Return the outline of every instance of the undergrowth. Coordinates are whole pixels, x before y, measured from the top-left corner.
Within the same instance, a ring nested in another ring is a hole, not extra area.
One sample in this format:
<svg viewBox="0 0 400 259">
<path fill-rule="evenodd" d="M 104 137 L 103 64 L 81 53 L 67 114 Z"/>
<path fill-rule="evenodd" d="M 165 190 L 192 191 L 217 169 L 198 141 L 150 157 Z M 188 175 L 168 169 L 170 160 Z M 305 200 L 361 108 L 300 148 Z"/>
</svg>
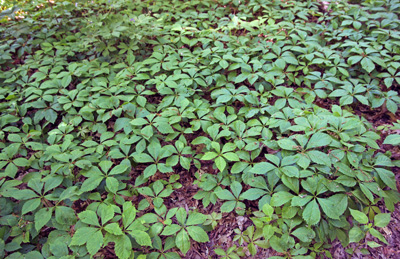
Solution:
<svg viewBox="0 0 400 259">
<path fill-rule="evenodd" d="M 374 119 L 384 117 L 393 122 L 386 128 L 391 133 L 399 129 L 398 118 L 400 71 L 399 0 L 370 0 L 356 6 L 340 0 L 331 2 L 278 0 L 127 1 L 123 0 L 65 1 L 22 1 L 1 13 L 0 40 L 0 258 L 178 258 L 201 246 L 203 255 L 214 258 L 260 258 L 265 249 L 273 249 L 276 258 L 332 258 L 329 248 L 337 239 L 350 255 L 357 252 L 368 253 L 367 247 L 376 248 L 387 243 L 381 231 L 390 221 L 391 215 L 400 199 L 392 169 L 400 164 L 381 148 L 381 132 L 363 115 L 374 114 Z M 229 246 L 208 237 L 227 215 L 247 217 L 250 223 L 233 230 Z M 400 145 L 399 134 L 386 135 L 383 144 Z M 187 192 L 187 178 L 197 191 L 193 195 Z"/>
</svg>

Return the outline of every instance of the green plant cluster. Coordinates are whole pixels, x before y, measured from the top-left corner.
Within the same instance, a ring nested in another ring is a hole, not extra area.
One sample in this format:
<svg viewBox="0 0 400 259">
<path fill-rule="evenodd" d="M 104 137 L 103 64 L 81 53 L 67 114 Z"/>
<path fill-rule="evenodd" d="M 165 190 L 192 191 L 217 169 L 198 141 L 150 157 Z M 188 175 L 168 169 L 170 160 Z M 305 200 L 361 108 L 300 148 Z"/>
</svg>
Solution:
<svg viewBox="0 0 400 259">
<path fill-rule="evenodd" d="M 361 110 L 394 118 L 399 106 L 400 64 L 399 0 L 370 0 L 356 6 L 343 1 L 244 0 L 140 1 L 111 0 L 41 1 L 28 2 L 20 7 L 26 14 L 24 19 L 0 20 L 0 258 L 85 258 L 115 256 L 119 258 L 181 258 L 197 243 L 210 242 L 208 233 L 219 226 L 220 219 L 229 213 L 250 218 L 252 224 L 245 229 L 235 229 L 232 248 L 214 246 L 207 252 L 210 257 L 237 258 L 255 255 L 263 248 L 272 248 L 280 255 L 273 258 L 332 258 L 328 248 L 337 238 L 350 255 L 359 250 L 367 254 L 366 246 L 375 248 L 387 243 L 379 228 L 386 227 L 400 198 L 392 169 L 400 163 L 392 160 L 390 151 L 383 154 L 379 146 L 380 134 L 366 118 L 359 116 Z M 185 190 L 185 179 L 193 178 L 198 190 L 192 198 Z M 386 138 L 383 144 L 400 145 L 399 135 L 394 133 Z M 180 194 L 191 205 L 190 199 L 198 200 L 198 206 L 184 206 L 175 200 Z M 392 127 L 393 132 L 400 128 L 398 123 Z"/>
</svg>

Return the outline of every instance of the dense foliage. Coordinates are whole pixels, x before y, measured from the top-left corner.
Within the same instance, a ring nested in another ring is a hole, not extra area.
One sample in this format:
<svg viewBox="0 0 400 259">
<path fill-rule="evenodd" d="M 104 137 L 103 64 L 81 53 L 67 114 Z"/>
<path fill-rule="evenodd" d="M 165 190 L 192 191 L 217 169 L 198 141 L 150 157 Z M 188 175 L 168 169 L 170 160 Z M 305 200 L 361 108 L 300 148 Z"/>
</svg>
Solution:
<svg viewBox="0 0 400 259">
<path fill-rule="evenodd" d="M 328 2 L 280 0 L 258 0 L 128 1 L 124 0 L 30 1 L 1 13 L 0 64 L 0 258 L 75 258 L 110 257 L 110 252 L 119 258 L 181 258 L 196 244 L 207 243 L 209 257 L 217 258 L 244 258 L 271 247 L 280 258 L 300 258 L 331 257 L 329 246 L 337 238 L 350 254 L 368 246 L 378 247 L 387 242 L 379 230 L 388 224 L 399 198 L 393 168 L 400 163 L 391 159 L 391 152 L 382 152 L 380 132 L 359 112 L 372 112 L 395 119 L 399 104 L 400 66 L 400 2 L 396 0 L 368 0 L 360 6 L 341 1 Z M 248 217 L 251 223 L 234 230 L 234 243 L 231 247 L 211 245 L 208 234 L 219 226 L 220 219 L 229 214 Z M 185 179 L 196 179 L 192 184 L 198 187 L 194 196 L 185 192 Z M 400 145 L 399 135 L 390 134 L 383 144 Z M 387 128 L 388 132 L 400 129 L 400 125 L 396 122 Z M 178 203 L 176 197 L 185 197 L 184 203 Z"/>
</svg>

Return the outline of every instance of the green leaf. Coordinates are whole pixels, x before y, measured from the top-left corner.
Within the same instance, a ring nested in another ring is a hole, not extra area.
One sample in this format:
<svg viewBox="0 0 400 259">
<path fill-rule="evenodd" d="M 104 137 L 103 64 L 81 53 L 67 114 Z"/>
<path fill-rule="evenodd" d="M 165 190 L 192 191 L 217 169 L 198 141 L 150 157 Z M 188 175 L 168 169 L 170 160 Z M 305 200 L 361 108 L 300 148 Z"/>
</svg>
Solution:
<svg viewBox="0 0 400 259">
<path fill-rule="evenodd" d="M 35 213 L 34 222 L 35 220 L 35 227 L 38 232 L 44 226 L 50 221 L 52 215 L 53 209 L 43 208 L 41 209 Z"/>
<path fill-rule="evenodd" d="M 159 180 L 155 182 L 152 187 L 154 191 L 155 196 L 156 195 L 159 195 L 160 193 L 164 188 L 164 187 L 163 183 Z"/>
<path fill-rule="evenodd" d="M 125 202 L 123 208 L 122 219 L 123 225 L 126 229 L 129 225 L 131 225 L 134 220 L 136 217 L 136 210 L 135 206 L 133 206 L 131 202 Z"/>
<path fill-rule="evenodd" d="M 372 228 L 370 229 L 369 230 L 370 234 L 375 237 L 379 239 L 382 242 L 386 244 L 388 244 L 385 238 L 380 232 L 373 228 Z"/>
<path fill-rule="evenodd" d="M 99 251 L 103 244 L 103 236 L 101 232 L 101 230 L 98 230 L 88 238 L 87 243 L 87 249 L 90 255 L 94 255 L 95 254 Z"/>
<path fill-rule="evenodd" d="M 271 217 L 274 212 L 274 208 L 270 205 L 267 203 L 263 205 L 262 210 L 265 215 L 269 217 Z"/>
<path fill-rule="evenodd" d="M 119 235 L 123 235 L 123 233 L 120 227 L 117 223 L 109 223 L 111 224 L 107 224 L 104 228 L 104 230 L 111 234 L 118 236 Z"/>
<path fill-rule="evenodd" d="M 45 111 L 44 110 L 44 115 L 46 120 L 51 123 L 54 124 L 57 118 L 57 114 L 53 109 L 49 109 Z"/>
<path fill-rule="evenodd" d="M 386 99 L 386 106 L 389 111 L 394 114 L 396 114 L 396 113 L 398 109 L 398 104 L 392 100 L 390 99 Z"/>
<path fill-rule="evenodd" d="M 127 56 L 127 61 L 129 66 L 132 66 L 135 60 L 135 57 L 132 50 L 129 50 Z"/>
<path fill-rule="evenodd" d="M 124 235 L 120 235 L 122 236 L 118 236 L 114 237 L 115 246 L 114 249 L 116 254 L 118 258 L 123 259 L 129 259 L 133 251 L 131 242 L 128 236 Z"/>
<path fill-rule="evenodd" d="M 79 217 L 81 221 L 87 224 L 98 226 L 100 226 L 97 215 L 94 211 L 88 210 L 87 210 L 78 214 Z"/>
<path fill-rule="evenodd" d="M 369 60 L 370 59 L 375 63 L 383 67 L 384 68 L 388 67 L 387 66 L 387 65 L 384 60 L 376 56 L 369 56 Z"/>
<path fill-rule="evenodd" d="M 42 255 L 39 251 L 33 251 L 26 253 L 23 258 L 30 259 L 43 259 L 44 257 Z M 15 255 L 14 253 L 13 255 Z M 12 257 L 11 255 L 10 257 Z"/>
<path fill-rule="evenodd" d="M 186 221 L 187 215 L 187 213 L 185 209 L 181 207 L 181 208 L 178 209 L 176 213 L 176 218 L 181 225 L 184 225 Z"/>
<path fill-rule="evenodd" d="M 304 210 L 302 215 L 304 219 L 308 225 L 314 225 L 318 224 L 321 218 L 321 215 L 319 207 L 315 199 L 312 200 L 312 201 L 308 203 Z"/>
<path fill-rule="evenodd" d="M 76 221 L 76 217 L 74 209 L 70 208 L 72 207 L 67 207 L 58 205 L 58 206 L 55 207 L 55 218 L 57 223 L 63 225 L 67 225 L 67 226 L 75 223 Z"/>
<path fill-rule="evenodd" d="M 209 240 L 209 238 L 206 232 L 201 228 L 197 226 L 190 226 L 186 228 L 191 238 L 197 242 L 208 242 Z"/>
<path fill-rule="evenodd" d="M 240 83 L 246 80 L 248 76 L 248 74 L 242 74 L 238 75 L 235 79 L 235 84 Z"/>
<path fill-rule="evenodd" d="M 130 123 L 135 126 L 140 126 L 148 124 L 148 121 L 143 118 L 137 118 L 133 120 Z"/>
<path fill-rule="evenodd" d="M 300 174 L 298 168 L 294 166 L 286 166 L 284 167 L 279 170 L 287 176 L 290 177 L 299 178 Z"/>
<path fill-rule="evenodd" d="M 250 172 L 256 174 L 265 174 L 270 171 L 276 168 L 277 167 L 272 164 L 267 162 L 259 162 L 254 165 L 252 169 L 250 169 Z"/>
<path fill-rule="evenodd" d="M 133 155 L 132 156 L 136 162 L 143 163 L 149 163 L 154 162 L 154 159 L 149 155 L 145 153 L 142 153 Z"/>
<path fill-rule="evenodd" d="M 16 175 L 18 171 L 18 167 L 13 164 L 14 163 L 9 163 L 6 168 L 5 170 L 6 176 L 10 177 L 11 178 L 15 178 Z"/>
<path fill-rule="evenodd" d="M 221 212 L 226 213 L 228 213 L 234 210 L 236 205 L 236 201 L 228 201 L 224 203 L 221 207 Z"/>
<path fill-rule="evenodd" d="M 21 214 L 23 215 L 34 210 L 38 208 L 41 203 L 41 199 L 39 198 L 35 198 L 37 199 L 34 199 L 26 201 L 22 207 L 22 211 Z"/>
<path fill-rule="evenodd" d="M 393 190 L 397 190 L 396 181 L 394 173 L 388 170 L 381 168 L 375 168 L 376 171 L 383 182 Z"/>
<path fill-rule="evenodd" d="M 215 193 L 219 199 L 226 200 L 235 200 L 235 198 L 232 193 L 225 189 L 222 190 Z"/>
<path fill-rule="evenodd" d="M 283 240 L 277 236 L 275 235 L 271 237 L 269 241 L 271 246 L 274 250 L 281 253 L 285 252 L 285 240 Z M 268 257 L 271 259 L 282 259 L 285 257 Z"/>
<path fill-rule="evenodd" d="M 373 241 L 367 241 L 367 245 L 372 248 L 382 247 L 381 246 L 381 245 Z"/>
<path fill-rule="evenodd" d="M 165 226 L 165 227 L 162 233 L 160 234 L 163 235 L 168 235 L 166 236 L 172 235 L 179 231 L 179 230 L 183 228 L 182 227 L 176 224 L 172 224 L 172 225 Z"/>
<path fill-rule="evenodd" d="M 224 145 L 222 149 L 222 153 L 225 153 L 233 151 L 236 149 L 236 145 L 233 143 L 228 143 Z M 212 144 L 214 143 L 216 142 L 212 142 Z"/>
<path fill-rule="evenodd" d="M 340 176 L 334 181 L 348 187 L 352 187 L 356 185 L 357 183 L 355 179 L 354 178 L 343 175 L 341 176 Z"/>
<path fill-rule="evenodd" d="M 370 73 L 375 69 L 375 65 L 372 61 L 372 60 L 367 57 L 366 57 L 361 60 L 361 64 L 362 68 L 366 70 L 369 74 Z"/>
<path fill-rule="evenodd" d="M 151 141 L 147 148 L 148 151 L 151 156 L 155 159 L 159 158 L 160 154 L 162 149 L 160 144 L 158 140 L 154 141 Z"/>
<path fill-rule="evenodd" d="M 317 150 L 311 150 L 307 152 L 307 154 L 313 162 L 322 165 L 331 166 L 331 161 L 328 155 L 328 154 L 322 152 Z"/>
<path fill-rule="evenodd" d="M 360 95 L 355 95 L 354 97 L 360 102 L 365 105 L 368 105 L 369 103 L 368 99 L 367 98 L 367 97 Z"/>
<path fill-rule="evenodd" d="M 236 198 L 239 198 L 239 196 L 242 190 L 242 185 L 237 181 L 233 181 L 230 186 L 231 189 L 233 194 Z"/>
<path fill-rule="evenodd" d="M 263 228 L 263 235 L 266 240 L 268 240 L 274 235 L 275 231 L 273 226 L 271 225 L 265 225 Z"/>
<path fill-rule="evenodd" d="M 290 201 L 294 196 L 294 195 L 284 191 L 279 191 L 281 192 L 274 193 L 271 199 L 271 203 L 270 201 L 271 206 L 277 207 L 281 206 L 286 203 Z"/>
<path fill-rule="evenodd" d="M 247 78 L 250 84 L 253 85 L 254 85 L 254 84 L 257 80 L 259 77 L 257 74 L 252 74 Z"/>
<path fill-rule="evenodd" d="M 78 196 L 77 188 L 79 188 L 76 186 L 72 186 L 66 189 L 60 194 L 59 199 L 61 201 L 65 200 L 70 199 L 75 196 Z"/>
<path fill-rule="evenodd" d="M 391 134 L 393 135 L 388 135 L 385 139 L 383 143 L 383 144 L 394 145 L 400 145 L 400 134 Z"/>
<path fill-rule="evenodd" d="M 291 205 L 292 206 L 302 207 L 306 205 L 313 197 L 311 196 L 306 195 L 302 195 L 300 196 L 296 196 L 292 198 Z"/>
<path fill-rule="evenodd" d="M 348 63 L 351 65 L 358 63 L 362 58 L 362 56 L 358 56 L 358 55 L 356 56 L 352 56 L 348 58 Z"/>
<path fill-rule="evenodd" d="M 218 169 L 222 172 L 223 172 L 223 171 L 226 167 L 227 164 L 224 158 L 220 157 L 218 157 L 215 159 L 215 163 Z"/>
<path fill-rule="evenodd" d="M 328 198 L 333 204 L 337 217 L 339 217 L 344 214 L 347 209 L 348 205 L 348 195 L 343 193 L 339 193 L 341 194 L 336 194 Z"/>
<path fill-rule="evenodd" d="M 100 204 L 99 208 L 98 209 L 97 213 L 100 217 L 102 224 L 103 225 L 113 218 L 115 214 L 113 209 L 112 206 L 104 204 Z"/>
<path fill-rule="evenodd" d="M 290 55 L 286 55 L 281 57 L 288 63 L 291 64 L 298 65 L 298 61 L 295 56 Z"/>
<path fill-rule="evenodd" d="M 18 200 L 27 200 L 29 199 L 38 197 L 38 195 L 36 193 L 29 189 L 25 189 L 21 190 L 13 188 L 10 188 L 10 189 L 2 191 L 2 195 L 4 195 L 4 197 L 11 197 Z"/>
<path fill-rule="evenodd" d="M 97 228 L 87 227 L 82 227 L 78 229 L 77 229 L 72 238 L 70 245 L 71 246 L 77 245 L 77 246 L 85 244 L 90 237 L 98 230 Z"/>
<path fill-rule="evenodd" d="M 325 214 L 329 217 L 333 219 L 339 219 L 339 218 L 345 211 L 347 209 L 348 199 L 347 195 L 343 194 L 337 194 L 332 196 L 327 199 L 323 198 L 317 198 L 320 205 Z"/>
<path fill-rule="evenodd" d="M 187 220 L 186 225 L 196 225 L 204 223 L 207 219 L 207 216 L 200 213 L 195 212 L 190 214 Z"/>
<path fill-rule="evenodd" d="M 332 137 L 327 134 L 319 132 L 318 132 L 314 134 L 313 134 L 309 141 L 307 145 L 307 149 L 310 149 L 318 147 L 325 146 L 329 145 L 332 141 Z"/>
<path fill-rule="evenodd" d="M 282 149 L 294 151 L 298 150 L 298 146 L 293 140 L 286 138 L 285 139 L 281 139 L 277 141 L 277 143 Z"/>
<path fill-rule="evenodd" d="M 142 134 L 144 138 L 148 140 L 152 137 L 154 133 L 153 128 L 151 125 L 148 125 L 141 129 L 140 133 Z"/>
<path fill-rule="evenodd" d="M 365 184 L 361 184 L 359 185 L 361 190 L 368 199 L 372 202 L 373 202 L 374 198 L 373 194 L 371 192 L 366 186 Z"/>
<path fill-rule="evenodd" d="M 80 189 L 81 192 L 89 192 L 93 190 L 99 186 L 101 182 L 104 178 L 104 176 L 102 175 L 95 175 L 85 180 L 82 185 Z"/>
<path fill-rule="evenodd" d="M 106 180 L 106 185 L 110 192 L 114 194 L 118 191 L 118 188 L 119 184 L 118 180 L 113 177 L 107 177 Z"/>
<path fill-rule="evenodd" d="M 229 65 L 229 63 L 225 60 L 221 59 L 219 63 L 220 66 L 224 69 L 226 69 Z"/>
<path fill-rule="evenodd" d="M 315 233 L 312 229 L 304 227 L 299 227 L 301 228 L 298 228 L 292 232 L 292 235 L 296 236 L 299 240 L 303 242 L 308 242 L 306 243 L 313 241 L 313 240 L 315 237 Z"/>
<path fill-rule="evenodd" d="M 343 106 L 347 105 L 352 104 L 354 100 L 353 96 L 347 95 L 343 96 L 342 96 L 339 101 L 341 106 Z"/>
<path fill-rule="evenodd" d="M 317 198 L 320 205 L 324 213 L 329 217 L 333 219 L 339 219 L 340 214 L 339 213 L 335 205 L 337 205 L 337 204 L 328 199 L 321 198 Z"/>
<path fill-rule="evenodd" d="M 181 230 L 177 235 L 175 241 L 176 245 L 181 251 L 185 256 L 186 254 L 190 248 L 190 240 L 188 235 L 186 231 L 185 230 Z"/>
<path fill-rule="evenodd" d="M 357 226 L 354 226 L 349 232 L 349 242 L 352 243 L 352 242 L 359 243 L 361 239 L 363 239 L 365 235 L 363 231 Z"/>
<path fill-rule="evenodd" d="M 374 221 L 374 225 L 377 227 L 386 227 L 389 223 L 391 219 L 391 217 L 390 213 L 380 213 L 376 215 L 375 214 Z"/>
<path fill-rule="evenodd" d="M 115 175 L 123 173 L 128 169 L 128 165 L 124 164 L 120 164 L 116 166 L 109 172 L 108 176 L 109 175 Z"/>
<path fill-rule="evenodd" d="M 214 152 L 209 152 L 205 153 L 201 159 L 202 160 L 211 160 L 218 156 L 218 154 Z"/>
<path fill-rule="evenodd" d="M 224 152 L 223 157 L 230 161 L 240 161 L 240 160 L 237 154 L 236 154 L 232 152 L 228 152 L 230 153 L 225 153 Z"/>
<path fill-rule="evenodd" d="M 297 194 L 299 193 L 299 182 L 298 175 L 295 177 L 288 177 L 287 175 L 283 175 L 282 174 L 281 179 L 284 185 L 290 189 Z"/>
<path fill-rule="evenodd" d="M 136 241 L 139 245 L 144 246 L 150 246 L 151 248 L 152 244 L 151 239 L 148 233 L 145 232 L 140 230 L 133 230 L 128 233 L 136 240 Z"/>
<path fill-rule="evenodd" d="M 151 165 L 147 167 L 146 168 L 143 173 L 145 178 L 148 178 L 154 175 L 157 171 L 157 166 L 154 164 Z"/>
<path fill-rule="evenodd" d="M 355 220 L 362 224 L 367 224 L 369 222 L 368 218 L 364 213 L 357 210 L 354 210 L 350 208 L 351 209 L 349 209 L 352 216 Z"/>
<path fill-rule="evenodd" d="M 253 200 L 251 201 L 259 199 L 260 197 L 266 194 L 267 194 L 267 192 L 261 189 L 256 188 L 252 188 L 250 189 L 249 189 L 240 195 L 241 200 L 242 199 L 251 200 Z"/>
<path fill-rule="evenodd" d="M 29 161 L 25 158 L 17 158 L 13 160 L 13 163 L 17 166 L 21 167 L 25 167 L 29 165 Z"/>
<path fill-rule="evenodd" d="M 362 23 L 358 21 L 354 21 L 353 24 L 354 28 L 358 30 L 361 28 L 362 24 Z"/>
<path fill-rule="evenodd" d="M 70 84 L 72 82 L 72 78 L 71 75 L 68 75 L 64 77 L 61 79 L 61 85 L 65 88 L 67 88 Z"/>
</svg>

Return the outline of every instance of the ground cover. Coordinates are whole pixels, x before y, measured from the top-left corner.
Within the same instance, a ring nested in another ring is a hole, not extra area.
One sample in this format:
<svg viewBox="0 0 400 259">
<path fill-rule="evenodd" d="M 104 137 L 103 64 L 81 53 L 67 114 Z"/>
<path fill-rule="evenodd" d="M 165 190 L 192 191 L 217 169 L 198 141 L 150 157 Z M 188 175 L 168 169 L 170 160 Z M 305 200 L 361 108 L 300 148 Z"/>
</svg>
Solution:
<svg viewBox="0 0 400 259">
<path fill-rule="evenodd" d="M 5 3 L 0 18 L 0 258 L 351 258 L 400 258 L 399 196 L 400 178 L 400 135 L 399 104 L 400 64 L 399 1 L 368 0 L 361 4 L 351 4 L 346 1 L 205 0 L 199 1 L 128 1 L 124 0 L 64 1 L 51 0 Z"/>
</svg>

